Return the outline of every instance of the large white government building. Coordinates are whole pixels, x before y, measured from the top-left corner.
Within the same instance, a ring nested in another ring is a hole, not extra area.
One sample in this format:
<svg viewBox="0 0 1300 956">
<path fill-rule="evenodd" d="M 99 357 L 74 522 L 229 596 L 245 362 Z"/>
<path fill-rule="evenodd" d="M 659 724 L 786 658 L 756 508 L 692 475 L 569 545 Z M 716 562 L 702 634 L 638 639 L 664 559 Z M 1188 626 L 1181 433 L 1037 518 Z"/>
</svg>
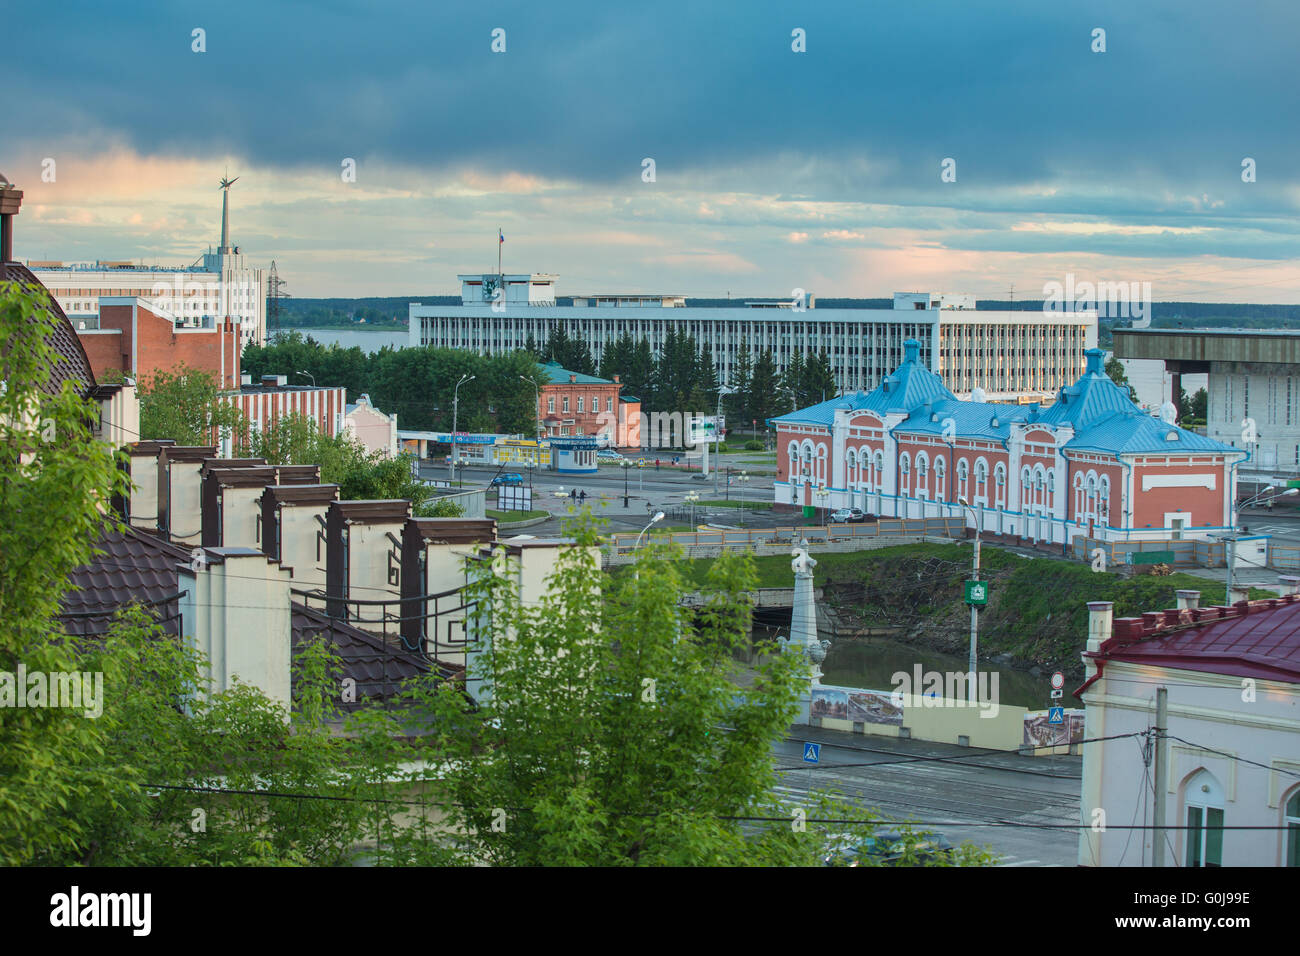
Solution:
<svg viewBox="0 0 1300 956">
<path fill-rule="evenodd" d="M 26 265 L 41 280 L 76 328 L 98 328 L 100 297 L 141 297 L 173 316 L 179 328 L 213 328 L 217 320 L 228 317 L 239 319 L 242 343 L 265 344 L 265 287 L 263 270 L 249 266 L 239 247 L 229 244 L 228 183 L 223 180 L 223 204 L 221 241 L 215 253 L 210 249 L 191 265 L 178 267 L 145 266 L 126 261 L 98 261 L 91 263 L 67 263 L 60 261 L 27 260 Z"/>
<path fill-rule="evenodd" d="M 921 361 L 959 395 L 979 388 L 988 400 L 1017 401 L 1049 400 L 1059 389 L 1074 382 L 1085 368 L 1085 351 L 1097 345 L 1097 312 L 976 311 L 974 296 L 915 293 L 896 293 L 892 309 L 822 309 L 810 294 L 801 301 L 743 303 L 736 307 L 688 307 L 682 295 L 618 294 L 574 295 L 572 305 L 556 305 L 556 274 L 460 274 L 462 304 L 446 306 L 409 305 L 409 344 L 470 350 L 487 355 L 521 350 L 530 338 L 542 346 L 554 326 L 586 344 L 598 363 L 605 349 L 626 333 L 635 341 L 646 338 L 657 355 L 670 331 L 694 336 L 698 347 L 710 346 L 723 383 L 731 380 L 739 348 L 747 344 L 753 360 L 770 348 L 778 373 L 783 373 L 794 354 L 827 352 L 840 392 L 870 389 L 904 361 L 904 341 L 919 340 Z"/>
</svg>

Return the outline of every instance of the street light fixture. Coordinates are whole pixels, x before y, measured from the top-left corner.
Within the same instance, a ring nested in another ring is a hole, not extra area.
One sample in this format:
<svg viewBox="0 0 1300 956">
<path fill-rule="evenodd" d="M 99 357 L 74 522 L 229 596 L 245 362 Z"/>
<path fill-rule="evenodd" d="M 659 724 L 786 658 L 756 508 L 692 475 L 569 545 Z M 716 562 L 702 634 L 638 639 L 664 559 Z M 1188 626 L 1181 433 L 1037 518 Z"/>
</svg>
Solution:
<svg viewBox="0 0 1300 956">
<path fill-rule="evenodd" d="M 743 471 L 736 477 L 740 490 L 740 523 L 742 527 L 744 526 L 745 506 L 745 489 L 750 478 L 747 474 L 747 471 Z"/>
<path fill-rule="evenodd" d="M 700 498 L 699 493 L 691 491 L 684 496 L 684 501 L 690 504 L 691 512 L 691 524 L 693 529 L 696 529 L 695 518 L 695 507 Z"/>
<path fill-rule="evenodd" d="M 814 491 L 814 495 L 818 503 L 818 506 L 824 513 L 825 507 L 830 491 L 823 485 L 817 487 Z M 821 517 L 821 521 L 824 525 L 826 521 L 825 513 Z"/>
<path fill-rule="evenodd" d="M 666 515 L 661 511 L 654 514 L 646 525 L 639 534 L 634 544 L 633 551 L 634 557 L 637 548 L 640 545 L 642 537 L 644 536 L 651 526 L 663 520 Z"/>
<path fill-rule="evenodd" d="M 719 422 L 721 418 L 721 399 L 724 394 L 730 394 L 736 390 L 724 383 L 718 390 L 714 427 L 715 437 L 714 486 L 715 499 L 718 491 L 718 477 L 717 473 L 720 463 L 719 455 L 720 441 L 720 433 Z"/>
<path fill-rule="evenodd" d="M 631 461 L 623 457 L 620 461 L 620 466 L 624 472 L 624 480 L 625 484 L 624 495 L 624 505 L 625 509 L 629 507 L 628 474 L 628 470 L 632 465 Z"/>
<path fill-rule="evenodd" d="M 455 481 L 455 470 L 457 451 L 456 447 L 458 443 L 458 395 L 459 387 L 468 382 L 474 380 L 476 376 L 466 374 L 459 380 L 454 389 L 453 416 L 452 450 L 450 466 L 450 475 L 453 486 Z"/>
<path fill-rule="evenodd" d="M 976 668 L 977 664 L 978 629 L 978 607 L 973 602 L 970 606 L 970 641 L 968 667 L 968 702 L 973 706 L 977 704 Z M 973 551 L 972 573 L 971 580 L 978 581 L 980 568 L 980 532 L 979 517 L 974 508 L 970 506 L 965 497 L 959 497 L 958 502 L 962 507 L 970 511 L 975 532 Z"/>
</svg>

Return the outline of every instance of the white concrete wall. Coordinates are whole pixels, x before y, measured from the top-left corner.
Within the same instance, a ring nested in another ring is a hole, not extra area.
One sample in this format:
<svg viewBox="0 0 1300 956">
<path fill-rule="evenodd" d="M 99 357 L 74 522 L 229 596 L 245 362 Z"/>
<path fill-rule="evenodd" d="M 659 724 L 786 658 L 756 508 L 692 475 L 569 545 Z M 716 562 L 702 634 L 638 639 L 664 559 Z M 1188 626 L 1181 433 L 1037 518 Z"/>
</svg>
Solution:
<svg viewBox="0 0 1300 956">
<path fill-rule="evenodd" d="M 1165 799 L 1167 825 L 1185 826 L 1188 795 L 1185 783 L 1199 768 L 1210 771 L 1224 790 L 1224 826 L 1282 826 L 1281 801 L 1300 785 L 1300 747 L 1300 685 L 1260 681 L 1253 701 L 1243 701 L 1242 679 L 1187 670 L 1159 669 L 1109 661 L 1100 680 L 1086 693 L 1085 739 L 1144 732 L 1155 724 L 1156 686 L 1168 687 L 1169 736 L 1183 739 L 1168 741 L 1170 766 Z M 1152 824 L 1152 803 L 1139 748 L 1131 737 L 1084 746 L 1081 822 L 1093 823 L 1095 809 L 1103 809 L 1108 825 Z M 1124 866 L 1151 865 L 1152 832 L 1109 828 L 1104 832 L 1082 831 L 1079 849 L 1079 865 Z M 1223 866 L 1280 866 L 1285 830 L 1224 830 Z M 1185 865 L 1187 830 L 1168 830 L 1167 867 Z M 1133 815 L 1138 801 L 1144 802 L 1146 810 Z M 1265 767 L 1251 766 L 1240 761 L 1255 761 Z"/>
</svg>

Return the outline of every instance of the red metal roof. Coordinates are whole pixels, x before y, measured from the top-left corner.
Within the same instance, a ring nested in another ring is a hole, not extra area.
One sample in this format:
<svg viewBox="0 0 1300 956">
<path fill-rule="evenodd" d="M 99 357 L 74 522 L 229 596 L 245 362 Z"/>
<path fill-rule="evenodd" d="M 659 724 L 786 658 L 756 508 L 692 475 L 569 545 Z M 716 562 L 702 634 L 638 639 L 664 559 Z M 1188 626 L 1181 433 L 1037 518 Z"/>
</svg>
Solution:
<svg viewBox="0 0 1300 956">
<path fill-rule="evenodd" d="M 1300 598 L 1294 595 L 1283 598 L 1240 603 L 1232 607 L 1212 607 L 1180 612 L 1176 610 L 1146 613 L 1142 618 L 1124 618 L 1115 621 L 1114 634 L 1093 657 L 1100 661 L 1109 660 L 1287 682 L 1300 683 Z"/>
</svg>

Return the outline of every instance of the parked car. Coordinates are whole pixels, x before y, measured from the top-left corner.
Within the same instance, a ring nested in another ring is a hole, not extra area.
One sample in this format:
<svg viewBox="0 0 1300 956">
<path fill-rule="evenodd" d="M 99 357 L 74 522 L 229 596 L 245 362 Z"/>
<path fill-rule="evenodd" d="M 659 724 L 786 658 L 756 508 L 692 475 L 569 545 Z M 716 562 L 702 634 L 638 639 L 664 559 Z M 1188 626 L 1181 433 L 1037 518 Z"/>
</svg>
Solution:
<svg viewBox="0 0 1300 956">
<path fill-rule="evenodd" d="M 904 865 L 921 864 L 951 858 L 955 846 L 942 833 L 930 832 L 912 834 L 910 838 L 900 831 L 878 829 L 869 836 L 843 834 L 831 840 L 828 852 L 822 861 L 825 866 L 859 866 L 864 862 L 882 865 Z"/>
<path fill-rule="evenodd" d="M 503 473 L 493 477 L 490 483 L 491 486 L 508 485 L 519 485 L 523 484 L 523 478 L 521 474 L 515 473 Z"/>
<path fill-rule="evenodd" d="M 829 517 L 830 521 L 834 523 L 847 523 L 853 520 L 853 513 L 852 509 L 842 508 L 831 513 Z"/>
<path fill-rule="evenodd" d="M 859 508 L 852 508 L 850 511 L 850 515 L 849 522 L 858 523 L 866 521 L 869 516 Z"/>
</svg>

